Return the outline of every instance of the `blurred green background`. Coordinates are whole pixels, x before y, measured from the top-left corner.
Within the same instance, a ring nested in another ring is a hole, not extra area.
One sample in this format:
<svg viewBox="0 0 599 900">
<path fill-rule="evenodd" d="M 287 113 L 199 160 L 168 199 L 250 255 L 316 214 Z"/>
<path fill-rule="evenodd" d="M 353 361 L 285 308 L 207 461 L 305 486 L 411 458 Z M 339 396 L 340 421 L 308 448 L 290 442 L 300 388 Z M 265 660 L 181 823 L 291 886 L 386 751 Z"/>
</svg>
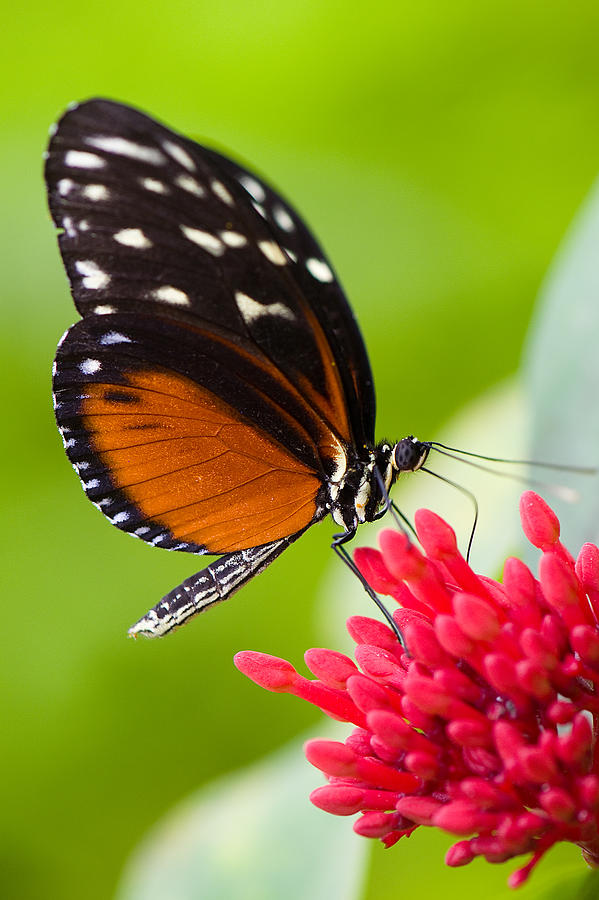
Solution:
<svg viewBox="0 0 599 900">
<path fill-rule="evenodd" d="M 299 661 L 304 648 L 324 642 L 313 616 L 313 600 L 328 561 L 329 523 L 314 529 L 268 572 L 229 602 L 163 642 L 128 642 L 125 629 L 166 591 L 192 572 L 196 561 L 184 554 L 164 554 L 118 534 L 85 499 L 53 425 L 49 372 L 58 337 L 76 319 L 45 203 L 40 163 L 49 127 L 69 101 L 99 94 L 137 104 L 173 127 L 246 159 L 280 187 L 318 233 L 342 278 L 363 329 L 377 380 L 380 436 L 439 436 L 441 423 L 476 395 L 516 369 L 537 290 L 555 249 L 599 169 L 599 8 L 595 2 L 376 2 L 367 6 L 322 0 L 299 2 L 93 0 L 6 7 L 0 78 L 5 90 L 2 106 L 2 345 L 7 429 L 2 444 L 3 504 L 2 773 L 1 896 L 44 900 L 111 897 L 126 859 L 150 826 L 177 801 L 213 777 L 247 765 L 306 728 L 316 717 L 306 706 L 262 693 L 237 673 L 230 660 L 237 649 L 256 648 Z M 437 846 L 415 841 L 386 853 L 376 846 L 364 896 L 376 900 L 418 887 L 425 863 L 427 890 L 470 897 L 492 883 L 501 897 L 506 873 L 485 865 L 448 873 Z"/>
</svg>

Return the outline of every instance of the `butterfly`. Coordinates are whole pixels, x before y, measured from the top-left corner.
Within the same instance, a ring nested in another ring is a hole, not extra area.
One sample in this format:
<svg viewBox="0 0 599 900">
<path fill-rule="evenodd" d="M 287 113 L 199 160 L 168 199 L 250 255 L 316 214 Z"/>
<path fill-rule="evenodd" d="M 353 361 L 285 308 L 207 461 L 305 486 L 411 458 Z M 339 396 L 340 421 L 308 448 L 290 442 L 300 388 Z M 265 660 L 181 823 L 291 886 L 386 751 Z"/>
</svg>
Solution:
<svg viewBox="0 0 599 900">
<path fill-rule="evenodd" d="M 430 447 L 410 436 L 394 444 L 374 442 L 375 396 L 369 361 L 358 326 L 329 261 L 295 210 L 261 178 L 232 160 L 173 131 L 134 108 L 103 98 L 72 105 L 52 130 L 45 166 L 50 208 L 76 308 L 82 317 L 60 340 L 53 369 L 54 410 L 65 449 L 89 499 L 117 528 L 160 548 L 221 557 L 171 591 L 128 632 L 159 637 L 232 594 L 268 566 L 312 525 L 330 515 L 341 529 L 332 544 L 340 554 L 359 526 L 385 513 L 390 489 L 399 472 L 421 468 Z"/>
</svg>

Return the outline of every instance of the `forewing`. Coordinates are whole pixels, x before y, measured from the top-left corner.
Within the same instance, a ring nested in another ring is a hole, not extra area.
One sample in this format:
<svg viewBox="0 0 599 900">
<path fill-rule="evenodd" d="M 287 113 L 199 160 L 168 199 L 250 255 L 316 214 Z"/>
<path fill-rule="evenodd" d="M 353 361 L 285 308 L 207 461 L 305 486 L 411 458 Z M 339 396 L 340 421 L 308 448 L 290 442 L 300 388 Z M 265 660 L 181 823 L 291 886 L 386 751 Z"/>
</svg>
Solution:
<svg viewBox="0 0 599 900">
<path fill-rule="evenodd" d="M 223 334 L 259 349 L 309 403 L 334 434 L 346 444 L 372 442 L 374 435 L 374 396 L 370 368 L 359 330 L 331 267 L 314 238 L 293 209 L 261 179 L 235 163 L 170 130 L 132 108 L 106 100 L 91 100 L 67 111 L 50 142 L 46 171 L 52 216 L 60 229 L 59 242 L 78 310 L 85 316 L 124 313 L 161 316 Z"/>
</svg>

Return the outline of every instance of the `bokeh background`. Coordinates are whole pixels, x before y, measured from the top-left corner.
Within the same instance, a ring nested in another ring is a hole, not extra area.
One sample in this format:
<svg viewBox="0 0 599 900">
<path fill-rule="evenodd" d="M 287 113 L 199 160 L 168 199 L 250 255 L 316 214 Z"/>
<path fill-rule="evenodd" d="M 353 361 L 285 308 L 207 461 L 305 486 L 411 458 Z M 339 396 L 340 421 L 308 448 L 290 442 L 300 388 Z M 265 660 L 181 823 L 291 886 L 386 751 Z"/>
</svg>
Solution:
<svg viewBox="0 0 599 900">
<path fill-rule="evenodd" d="M 159 552 L 121 535 L 84 499 L 54 426 L 50 393 L 50 368 L 57 340 L 75 318 L 45 202 L 41 158 L 50 125 L 70 101 L 100 94 L 136 104 L 176 128 L 250 162 L 284 191 L 315 229 L 340 273 L 366 337 L 377 381 L 380 436 L 442 436 L 441 426 L 465 404 L 516 371 L 540 283 L 561 239 L 599 169 L 599 8 L 595 2 L 374 2 L 367 7 L 328 0 L 107 1 L 30 3 L 7 7 L 0 70 L 2 86 L 2 317 L 0 357 L 4 368 L 2 466 L 2 694 L 0 892 L 8 898 L 111 898 L 127 859 L 149 828 L 182 798 L 216 777 L 242 769 L 313 725 L 317 715 L 298 703 L 261 692 L 235 672 L 233 652 L 251 647 L 300 661 L 304 648 L 323 644 L 313 604 L 329 562 L 329 523 L 317 527 L 240 595 L 163 642 L 127 642 L 125 629 L 165 592 L 194 570 L 193 558 Z M 416 889 L 456 896 L 507 896 L 505 867 L 473 866 L 457 872 L 443 869 L 441 843 L 419 836 L 387 853 L 375 847 L 360 896 L 378 900 Z"/>
</svg>

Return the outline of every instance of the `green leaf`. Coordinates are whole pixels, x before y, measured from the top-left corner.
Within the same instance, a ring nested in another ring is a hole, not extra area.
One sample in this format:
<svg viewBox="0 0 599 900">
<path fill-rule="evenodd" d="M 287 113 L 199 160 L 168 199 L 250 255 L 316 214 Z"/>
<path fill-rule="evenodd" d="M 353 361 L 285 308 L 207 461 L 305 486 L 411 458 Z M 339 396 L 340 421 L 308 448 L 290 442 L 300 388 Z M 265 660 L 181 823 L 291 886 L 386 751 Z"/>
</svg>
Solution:
<svg viewBox="0 0 599 900">
<path fill-rule="evenodd" d="M 115 900 L 253 900 L 331 900 L 356 900 L 361 897 L 369 842 L 354 833 L 348 820 L 344 821 L 316 809 L 308 800 L 309 793 L 322 782 L 322 777 L 304 759 L 301 738 L 266 759 L 240 773 L 225 777 L 192 795 L 162 821 L 134 854 L 126 868 Z M 321 730 L 330 736 L 331 726 L 325 722 Z M 170 768 L 165 764 L 156 767 L 166 775 Z"/>
<path fill-rule="evenodd" d="M 578 895 L 575 896 L 575 900 L 595 900 L 599 895 L 599 870 L 595 870 L 588 873 L 581 885 Z M 566 895 L 562 892 L 561 896 L 562 898 Z"/>
<path fill-rule="evenodd" d="M 526 376 L 528 387 L 532 433 L 531 454 L 534 459 L 564 462 L 574 465 L 596 466 L 599 460 L 599 182 L 593 190 L 566 237 L 542 289 L 526 356 Z M 581 499 L 575 504 L 549 500 L 561 519 L 563 540 L 574 552 L 585 541 L 599 542 L 599 477 L 560 472 L 548 478 L 578 490 Z"/>
<path fill-rule="evenodd" d="M 569 866 L 565 866 L 561 869 L 555 865 L 551 869 L 542 862 L 540 866 L 539 872 L 535 871 L 526 886 L 526 897 L 522 900 L 595 900 L 599 895 L 599 870 L 588 871 L 580 858 L 572 860 Z"/>
</svg>

